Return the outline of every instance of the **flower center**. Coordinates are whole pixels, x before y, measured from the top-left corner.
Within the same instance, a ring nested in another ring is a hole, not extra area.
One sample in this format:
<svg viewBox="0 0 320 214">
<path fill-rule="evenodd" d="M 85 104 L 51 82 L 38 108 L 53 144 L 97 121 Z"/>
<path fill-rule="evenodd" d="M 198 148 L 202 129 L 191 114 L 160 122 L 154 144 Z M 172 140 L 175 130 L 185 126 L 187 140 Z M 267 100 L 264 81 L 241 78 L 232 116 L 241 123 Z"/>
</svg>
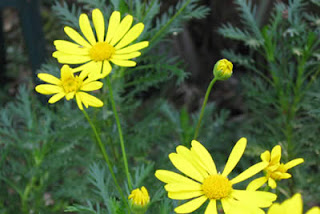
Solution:
<svg viewBox="0 0 320 214">
<path fill-rule="evenodd" d="M 210 199 L 221 199 L 226 197 L 229 196 L 232 190 L 232 185 L 230 181 L 225 177 L 221 175 L 211 175 L 205 179 L 202 185 L 202 189 L 205 195 Z"/>
<path fill-rule="evenodd" d="M 78 78 L 80 77 L 76 76 L 74 77 L 70 77 L 66 79 L 63 80 L 62 85 L 65 92 L 66 93 L 74 92 L 78 91 L 81 87 L 82 81 Z"/>
<path fill-rule="evenodd" d="M 89 54 L 92 60 L 95 61 L 101 61 L 110 59 L 111 57 L 115 52 L 115 48 L 106 42 L 99 42 L 92 46 L 92 47 L 89 52 Z"/>
</svg>

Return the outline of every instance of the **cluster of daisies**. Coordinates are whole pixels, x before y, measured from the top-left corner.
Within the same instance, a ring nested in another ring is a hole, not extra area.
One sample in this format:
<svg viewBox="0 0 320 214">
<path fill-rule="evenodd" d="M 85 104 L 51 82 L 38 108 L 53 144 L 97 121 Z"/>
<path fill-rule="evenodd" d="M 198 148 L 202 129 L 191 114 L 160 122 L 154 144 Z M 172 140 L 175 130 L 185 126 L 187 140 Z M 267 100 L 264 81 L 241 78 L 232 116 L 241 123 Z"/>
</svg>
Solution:
<svg viewBox="0 0 320 214">
<path fill-rule="evenodd" d="M 195 211 L 208 201 L 204 214 L 217 214 L 218 210 L 222 210 L 227 214 L 262 214 L 266 212 L 262 209 L 270 207 L 267 214 L 302 214 L 303 205 L 301 195 L 297 194 L 281 204 L 273 204 L 277 197 L 274 193 L 259 190 L 265 183 L 273 189 L 277 187 L 277 181 L 290 178 L 292 176 L 286 171 L 304 162 L 302 158 L 295 159 L 285 164 L 281 162 L 281 146 L 275 146 L 271 152 L 267 151 L 261 154 L 261 162 L 255 164 L 233 178 L 228 177 L 240 160 L 245 150 L 247 143 L 246 138 L 241 138 L 233 148 L 222 173 L 219 172 L 209 152 L 200 142 L 193 140 L 190 149 L 183 146 L 178 146 L 175 153 L 171 153 L 169 157 L 172 163 L 181 174 L 166 170 L 157 170 L 155 176 L 161 181 L 167 184 L 164 187 L 171 199 L 187 201 L 174 209 L 175 213 L 191 213 Z M 56 40 L 54 44 L 57 50 L 52 54 L 60 63 L 64 64 L 61 69 L 60 79 L 50 74 L 44 73 L 38 73 L 38 78 L 48 83 L 36 86 L 36 92 L 47 95 L 53 95 L 48 102 L 53 104 L 64 97 L 68 100 L 75 98 L 78 106 L 82 110 L 90 106 L 97 107 L 104 106 L 102 101 L 86 92 L 99 90 L 104 84 L 98 80 L 105 78 L 112 70 L 111 63 L 124 67 L 132 67 L 137 64 L 132 59 L 141 55 L 140 50 L 149 46 L 148 40 L 129 45 L 142 34 L 144 27 L 143 23 L 138 23 L 132 27 L 133 17 L 127 14 L 121 21 L 121 14 L 117 11 L 113 12 L 109 20 L 108 28 L 106 33 L 103 13 L 98 9 L 93 9 L 92 14 L 92 21 L 95 30 L 94 34 L 87 14 L 80 14 L 79 23 L 82 35 L 70 27 L 65 27 L 64 31 L 73 42 L 62 40 Z M 147 209 L 150 199 L 147 189 L 144 187 L 133 190 L 129 197 L 134 212 L 138 213 L 145 213 Z M 223 59 L 218 66 L 216 76 L 220 76 L 222 80 L 230 77 L 232 73 L 232 63 Z M 254 180 L 243 190 L 235 188 L 237 184 L 254 176 L 263 170 L 265 175 Z M 320 207 L 314 207 L 306 214 L 320 214 Z M 69 65 L 73 65 L 72 69 Z"/>
<path fill-rule="evenodd" d="M 123 67 L 132 67 L 137 64 L 132 59 L 141 55 L 140 50 L 147 47 L 149 44 L 148 40 L 129 45 L 133 42 L 140 36 L 144 28 L 144 23 L 139 23 L 132 26 L 134 18 L 130 15 L 125 16 L 121 21 L 121 12 L 114 11 L 109 20 L 109 24 L 106 33 L 105 26 L 104 17 L 102 13 L 99 9 L 92 10 L 92 21 L 94 26 L 95 32 L 94 34 L 87 14 L 81 14 L 79 20 L 79 25 L 83 36 L 71 27 L 65 27 L 64 31 L 73 42 L 62 40 L 55 40 L 54 44 L 57 50 L 53 53 L 53 57 L 57 59 L 59 63 L 65 64 L 61 69 L 60 79 L 52 75 L 45 73 L 39 73 L 38 78 L 48 83 L 36 86 L 35 90 L 39 93 L 47 95 L 53 95 L 48 102 L 55 103 L 64 97 L 68 100 L 75 98 L 79 108 L 83 110 L 83 104 L 87 109 L 88 106 L 97 107 L 103 106 L 103 102 L 97 98 L 85 92 L 94 91 L 100 89 L 103 85 L 99 80 L 104 78 L 111 72 L 112 68 L 111 63 Z M 72 69 L 69 65 L 73 65 Z"/>
</svg>

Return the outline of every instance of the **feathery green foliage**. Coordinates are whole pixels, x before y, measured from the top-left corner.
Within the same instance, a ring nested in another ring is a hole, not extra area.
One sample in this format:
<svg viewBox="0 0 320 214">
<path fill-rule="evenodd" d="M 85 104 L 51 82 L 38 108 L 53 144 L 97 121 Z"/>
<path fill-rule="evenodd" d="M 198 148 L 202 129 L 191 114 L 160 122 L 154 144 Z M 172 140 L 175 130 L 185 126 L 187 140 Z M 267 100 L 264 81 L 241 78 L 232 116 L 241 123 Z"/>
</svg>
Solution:
<svg viewBox="0 0 320 214">
<path fill-rule="evenodd" d="M 304 189 L 310 201 L 320 201 L 319 195 L 315 191 L 320 185 L 317 173 L 319 172 L 319 154 L 318 133 L 319 126 L 315 116 L 315 106 L 319 106 L 318 102 L 310 97 L 319 94 L 319 79 L 320 65 L 318 56 L 320 46 L 318 25 L 316 23 L 318 17 L 306 10 L 310 2 L 301 0 L 290 0 L 288 5 L 281 3 L 276 3 L 270 18 L 270 23 L 260 28 L 255 21 L 256 12 L 251 0 L 236 0 L 235 2 L 238 6 L 243 27 L 235 27 L 230 24 L 225 24 L 218 30 L 224 37 L 243 42 L 250 50 L 248 55 L 239 54 L 228 50 L 223 51 L 224 55 L 253 73 L 248 74 L 242 79 L 242 83 L 248 111 L 245 122 L 242 127 L 257 143 L 257 153 L 263 152 L 268 144 L 270 149 L 276 144 L 281 144 L 284 151 L 284 159 L 288 161 L 301 156 L 306 160 L 302 171 L 295 170 L 295 179 L 289 181 L 289 188 L 282 186 L 281 192 L 287 195 L 291 195 L 298 190 Z M 302 175 L 308 174 L 308 178 Z"/>
</svg>

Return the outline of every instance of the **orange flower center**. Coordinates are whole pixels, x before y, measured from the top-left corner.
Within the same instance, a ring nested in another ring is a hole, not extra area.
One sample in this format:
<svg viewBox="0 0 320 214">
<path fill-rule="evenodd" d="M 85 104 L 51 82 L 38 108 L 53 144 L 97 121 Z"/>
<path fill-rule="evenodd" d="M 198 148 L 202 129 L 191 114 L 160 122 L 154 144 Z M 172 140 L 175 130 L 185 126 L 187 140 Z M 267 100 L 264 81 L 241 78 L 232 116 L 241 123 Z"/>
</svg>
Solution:
<svg viewBox="0 0 320 214">
<path fill-rule="evenodd" d="M 92 47 L 89 52 L 90 58 L 94 61 L 102 61 L 110 59 L 111 57 L 115 52 L 115 48 L 111 45 L 106 42 L 99 42 L 92 46 Z"/>
<path fill-rule="evenodd" d="M 232 185 L 230 181 L 225 177 L 221 175 L 210 175 L 210 176 L 206 178 L 203 182 L 202 187 L 202 189 L 206 197 L 210 199 L 220 199 L 225 198 L 229 196 L 232 190 Z"/>
</svg>

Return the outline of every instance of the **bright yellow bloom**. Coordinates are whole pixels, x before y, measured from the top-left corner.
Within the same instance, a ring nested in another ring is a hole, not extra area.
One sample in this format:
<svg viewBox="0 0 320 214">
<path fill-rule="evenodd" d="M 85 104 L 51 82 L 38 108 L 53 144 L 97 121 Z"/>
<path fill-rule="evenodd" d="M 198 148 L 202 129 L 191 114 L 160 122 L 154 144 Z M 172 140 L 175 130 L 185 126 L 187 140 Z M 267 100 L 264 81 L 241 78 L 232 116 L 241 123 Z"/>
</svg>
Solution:
<svg viewBox="0 0 320 214">
<path fill-rule="evenodd" d="M 224 212 L 228 214 L 262 214 L 265 212 L 259 208 L 269 207 L 276 198 L 275 194 L 261 191 L 241 190 L 234 189 L 233 185 L 241 182 L 255 175 L 266 167 L 268 163 L 262 162 L 254 165 L 249 168 L 234 178 L 229 180 L 228 176 L 238 163 L 244 152 L 247 142 L 246 138 L 241 138 L 236 144 L 232 150 L 224 169 L 222 173 L 218 173 L 216 166 L 211 156 L 204 146 L 197 141 L 193 140 L 191 150 L 181 145 L 176 148 L 177 153 L 171 153 L 169 157 L 174 166 L 181 172 L 187 176 L 181 175 L 177 173 L 165 170 L 157 170 L 155 176 L 164 183 L 166 183 L 165 188 L 168 193 L 168 198 L 179 200 L 191 200 L 174 209 L 176 213 L 191 213 L 200 207 L 204 203 L 209 199 L 209 203 L 204 214 L 217 214 L 217 200 L 221 201 Z"/>
<path fill-rule="evenodd" d="M 82 91 L 94 91 L 100 89 L 103 85 L 103 83 L 98 81 L 95 79 L 88 77 L 88 72 L 81 72 L 79 76 L 75 76 L 73 71 L 68 65 L 64 65 L 61 69 L 61 79 L 49 74 L 45 73 L 39 73 L 38 78 L 50 84 L 43 84 L 36 86 L 35 90 L 39 93 L 47 95 L 55 94 L 47 101 L 50 103 L 54 103 L 58 101 L 64 97 L 68 100 L 73 99 L 75 96 L 79 109 L 83 110 L 83 104 L 87 109 L 88 106 L 99 107 L 103 107 L 103 102 L 97 98 Z"/>
<path fill-rule="evenodd" d="M 138 188 L 132 191 L 128 198 L 130 200 L 131 204 L 132 211 L 135 213 L 142 213 L 142 214 L 146 212 L 150 201 L 150 198 L 147 190 L 143 185 L 140 190 L 139 188 Z"/>
<path fill-rule="evenodd" d="M 216 79 L 217 78 L 219 80 L 225 80 L 229 79 L 232 75 L 233 71 L 232 72 L 233 66 L 233 64 L 229 61 L 226 59 L 221 59 L 215 64 L 213 72 Z"/>
<path fill-rule="evenodd" d="M 138 23 L 131 28 L 133 21 L 133 17 L 129 14 L 121 20 L 120 12 L 114 11 L 110 18 L 106 35 L 105 32 L 105 24 L 102 12 L 98 9 L 94 9 L 92 12 L 92 19 L 96 35 L 94 35 L 87 14 L 81 14 L 79 20 L 79 25 L 84 38 L 75 30 L 68 26 L 64 28 L 65 32 L 75 43 L 63 40 L 59 40 L 53 41 L 57 51 L 53 53 L 53 57 L 57 58 L 60 63 L 67 64 L 84 64 L 74 69 L 74 72 L 84 70 L 94 72 L 102 78 L 108 75 L 112 69 L 110 62 L 123 67 L 132 67 L 136 65 L 136 62 L 130 60 L 141 55 L 142 54 L 138 51 L 150 45 L 148 41 L 144 41 L 128 46 L 131 43 L 137 39 L 144 29 L 144 23 Z"/>
<path fill-rule="evenodd" d="M 268 165 L 264 170 L 265 176 L 263 177 L 258 178 L 254 180 L 248 185 L 247 189 L 253 190 L 257 190 L 258 189 L 264 184 L 268 181 L 268 187 L 269 185 L 272 189 L 276 189 L 277 185 L 276 181 L 279 181 L 283 179 L 288 179 L 292 177 L 291 174 L 287 173 L 288 170 L 304 162 L 304 158 L 298 158 L 291 161 L 285 164 L 281 163 L 280 164 L 281 154 L 281 147 L 278 145 L 272 149 L 271 154 L 268 150 L 261 154 L 261 158 L 262 162 L 264 162 L 268 163 Z"/>
<path fill-rule="evenodd" d="M 288 199 L 282 203 L 280 204 L 276 203 L 272 205 L 269 209 L 267 214 L 302 214 L 303 212 L 303 203 L 302 199 L 301 194 L 297 193 L 292 198 Z M 313 207 L 313 208 L 309 210 L 306 214 L 320 214 L 320 208 L 318 207 Z"/>
</svg>

